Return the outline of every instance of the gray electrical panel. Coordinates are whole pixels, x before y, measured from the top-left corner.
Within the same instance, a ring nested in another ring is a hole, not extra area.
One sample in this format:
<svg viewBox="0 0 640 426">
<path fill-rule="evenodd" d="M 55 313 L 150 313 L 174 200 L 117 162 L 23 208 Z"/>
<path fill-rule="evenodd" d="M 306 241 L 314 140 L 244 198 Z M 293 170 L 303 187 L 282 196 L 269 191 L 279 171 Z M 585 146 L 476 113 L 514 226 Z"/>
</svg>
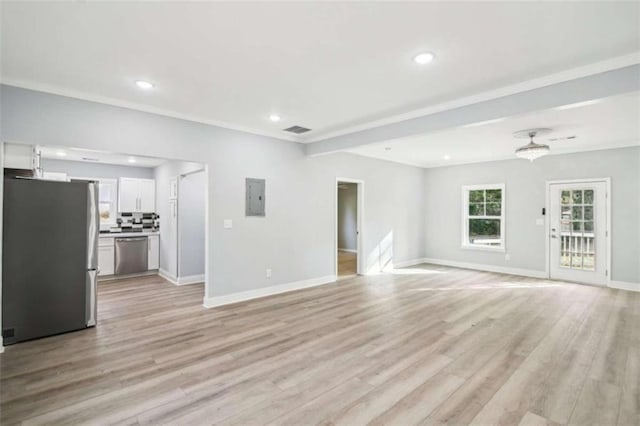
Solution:
<svg viewBox="0 0 640 426">
<path fill-rule="evenodd" d="M 265 186 L 266 184 L 264 179 L 246 178 L 246 191 L 245 212 L 246 216 L 265 216 Z"/>
</svg>

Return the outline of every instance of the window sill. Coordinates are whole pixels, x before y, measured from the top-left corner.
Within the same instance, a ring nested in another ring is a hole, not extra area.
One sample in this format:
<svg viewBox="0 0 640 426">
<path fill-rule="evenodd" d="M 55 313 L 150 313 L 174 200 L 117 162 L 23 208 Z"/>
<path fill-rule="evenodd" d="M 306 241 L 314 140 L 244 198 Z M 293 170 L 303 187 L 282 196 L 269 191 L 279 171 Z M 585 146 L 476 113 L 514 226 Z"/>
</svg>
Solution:
<svg viewBox="0 0 640 426">
<path fill-rule="evenodd" d="M 502 253 L 506 252 L 506 250 L 504 246 L 486 246 L 478 245 L 464 244 L 460 247 L 465 250 L 477 250 L 482 251 L 497 252 Z"/>
</svg>

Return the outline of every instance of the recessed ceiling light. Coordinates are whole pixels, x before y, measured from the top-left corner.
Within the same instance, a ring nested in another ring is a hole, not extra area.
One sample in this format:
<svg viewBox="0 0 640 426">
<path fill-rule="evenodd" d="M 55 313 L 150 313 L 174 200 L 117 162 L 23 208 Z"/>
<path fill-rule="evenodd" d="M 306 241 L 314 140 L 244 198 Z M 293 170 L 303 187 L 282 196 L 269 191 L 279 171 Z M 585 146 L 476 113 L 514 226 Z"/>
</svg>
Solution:
<svg viewBox="0 0 640 426">
<path fill-rule="evenodd" d="M 136 159 L 133 157 L 129 157 L 127 161 L 130 163 L 136 163 Z"/>
<path fill-rule="evenodd" d="M 447 155 L 443 156 L 443 159 L 446 160 L 450 160 L 451 158 L 451 156 L 450 155 Z"/>
<path fill-rule="evenodd" d="M 432 62 L 435 57 L 434 53 L 428 52 L 424 52 L 414 56 L 413 61 L 419 65 L 423 65 Z"/>
<path fill-rule="evenodd" d="M 385 147 L 385 149 L 384 147 L 385 151 L 390 151 L 391 149 L 391 147 Z"/>
<path fill-rule="evenodd" d="M 282 119 L 281 118 L 279 115 L 275 114 L 271 114 L 269 117 L 269 119 L 273 122 L 278 122 Z"/>
<path fill-rule="evenodd" d="M 141 80 L 137 80 L 135 83 L 139 88 L 145 90 L 149 90 L 153 88 L 154 86 L 153 84 L 147 81 Z"/>
<path fill-rule="evenodd" d="M 496 123 L 504 121 L 506 118 L 503 117 L 501 118 L 477 122 L 472 123 L 461 126 L 463 128 L 475 127 L 480 126 Z"/>
<path fill-rule="evenodd" d="M 564 110 L 582 107 L 596 104 L 600 102 L 602 100 L 598 99 L 593 99 L 595 100 L 590 100 L 576 103 L 559 106 L 554 108 L 556 110 Z"/>
<path fill-rule="evenodd" d="M 58 156 L 63 157 L 67 156 L 67 153 L 63 151 L 57 151 L 56 154 Z"/>
</svg>

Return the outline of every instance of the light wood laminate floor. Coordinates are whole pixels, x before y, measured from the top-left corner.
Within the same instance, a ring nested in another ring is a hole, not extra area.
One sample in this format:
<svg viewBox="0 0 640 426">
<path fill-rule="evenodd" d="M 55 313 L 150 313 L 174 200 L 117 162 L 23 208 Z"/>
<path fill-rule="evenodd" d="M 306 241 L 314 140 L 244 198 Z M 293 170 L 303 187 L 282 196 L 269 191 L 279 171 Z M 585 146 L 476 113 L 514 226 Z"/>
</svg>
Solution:
<svg viewBox="0 0 640 426">
<path fill-rule="evenodd" d="M 389 274 L 345 279 L 337 283 L 214 309 L 202 308 L 203 285 L 176 287 L 155 276 L 99 284 L 99 325 L 95 328 L 11 346 L 0 357 L 1 391 L 0 424 L 160 424 L 304 425 L 322 423 L 357 425 L 369 423 L 398 425 L 483 424 L 528 425 L 551 424 L 640 425 L 640 294 L 630 292 L 434 266 L 424 265 Z"/>
<path fill-rule="evenodd" d="M 357 264 L 356 266 L 357 258 L 357 254 L 355 253 L 340 251 L 338 251 L 338 276 L 340 277 L 354 275 L 357 273 Z"/>
</svg>

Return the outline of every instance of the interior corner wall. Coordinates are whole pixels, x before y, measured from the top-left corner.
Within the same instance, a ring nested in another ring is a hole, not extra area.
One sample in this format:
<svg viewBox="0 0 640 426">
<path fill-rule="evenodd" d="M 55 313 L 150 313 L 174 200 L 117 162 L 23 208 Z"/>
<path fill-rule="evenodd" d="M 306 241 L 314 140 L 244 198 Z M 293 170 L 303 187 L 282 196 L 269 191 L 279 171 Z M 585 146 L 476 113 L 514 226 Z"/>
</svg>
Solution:
<svg viewBox="0 0 640 426">
<path fill-rule="evenodd" d="M 344 250 L 353 251 L 357 250 L 357 184 L 351 183 L 341 183 L 340 186 L 344 186 L 344 189 L 338 188 L 338 207 L 337 211 L 338 223 L 338 248 Z"/>
<path fill-rule="evenodd" d="M 611 280 L 640 284 L 640 186 L 640 146 L 542 157 L 532 163 L 517 159 L 428 169 L 424 170 L 426 207 L 425 218 L 426 222 L 425 253 L 427 258 L 455 262 L 511 268 L 539 272 L 545 272 L 546 256 L 546 226 L 536 225 L 536 219 L 544 218 L 541 212 L 546 203 L 546 181 L 611 177 L 611 239 L 612 243 L 611 264 Z M 462 202 L 461 189 L 463 185 L 484 184 L 504 182 L 506 197 L 505 235 L 506 253 L 462 249 Z M 505 254 L 509 254 L 511 260 L 506 260 Z"/>
<path fill-rule="evenodd" d="M 132 155 L 152 156 L 206 164 L 208 189 L 207 279 L 205 298 L 320 278 L 327 279 L 335 275 L 336 255 L 335 248 L 336 176 L 365 180 L 363 232 L 362 236 L 365 271 L 373 272 L 392 263 L 408 262 L 424 257 L 424 178 L 423 169 L 347 154 L 307 157 L 301 144 L 134 110 L 8 86 L 0 85 L 1 139 L 7 142 L 76 147 L 109 151 Z M 245 181 L 246 177 L 266 179 L 266 217 L 245 217 Z M 157 181 L 158 195 L 157 202 L 162 202 L 165 185 Z M 161 242 L 166 228 L 166 213 L 161 213 Z M 225 219 L 233 220 L 233 229 L 223 229 Z M 268 279 L 264 271 L 272 268 L 272 276 Z"/>
</svg>

